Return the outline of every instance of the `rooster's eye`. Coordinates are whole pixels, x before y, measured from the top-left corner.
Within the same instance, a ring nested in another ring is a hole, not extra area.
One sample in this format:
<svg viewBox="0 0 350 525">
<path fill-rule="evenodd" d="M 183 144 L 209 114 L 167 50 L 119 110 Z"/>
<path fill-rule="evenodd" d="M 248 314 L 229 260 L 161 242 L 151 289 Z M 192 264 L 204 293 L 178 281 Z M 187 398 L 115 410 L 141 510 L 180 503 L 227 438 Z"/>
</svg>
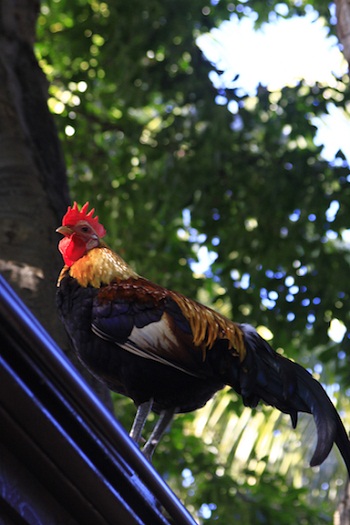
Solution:
<svg viewBox="0 0 350 525">
<path fill-rule="evenodd" d="M 89 231 L 89 227 L 85 226 L 84 225 L 81 229 L 82 232 L 84 233 L 88 233 Z"/>
</svg>

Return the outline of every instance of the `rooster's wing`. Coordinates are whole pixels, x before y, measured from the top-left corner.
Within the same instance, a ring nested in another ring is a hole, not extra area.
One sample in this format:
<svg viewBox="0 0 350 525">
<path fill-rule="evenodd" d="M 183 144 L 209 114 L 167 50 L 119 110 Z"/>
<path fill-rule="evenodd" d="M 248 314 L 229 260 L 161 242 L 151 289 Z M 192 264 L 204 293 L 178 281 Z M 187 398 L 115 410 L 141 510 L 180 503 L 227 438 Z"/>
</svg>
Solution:
<svg viewBox="0 0 350 525">
<path fill-rule="evenodd" d="M 143 358 L 152 360 L 178 369 L 187 374 L 199 377 L 203 377 L 207 352 L 212 348 L 217 339 L 226 340 L 226 347 L 231 349 L 232 345 L 229 339 L 233 323 L 206 307 L 179 294 L 170 291 L 142 278 L 115 282 L 102 288 L 94 300 L 92 315 L 92 329 L 95 334 L 102 338 L 115 343 L 120 347 Z M 230 329 L 226 335 L 224 328 L 225 321 Z"/>
</svg>

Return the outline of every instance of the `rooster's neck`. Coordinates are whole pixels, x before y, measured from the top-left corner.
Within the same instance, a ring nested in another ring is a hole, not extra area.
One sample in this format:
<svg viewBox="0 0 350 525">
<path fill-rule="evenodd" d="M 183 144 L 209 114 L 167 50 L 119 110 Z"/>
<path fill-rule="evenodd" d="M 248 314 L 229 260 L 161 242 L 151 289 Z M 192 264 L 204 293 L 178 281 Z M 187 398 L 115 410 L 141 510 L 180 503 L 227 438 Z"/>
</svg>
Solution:
<svg viewBox="0 0 350 525">
<path fill-rule="evenodd" d="M 118 255 L 106 246 L 100 246 L 89 251 L 69 268 L 69 272 L 70 276 L 76 279 L 80 285 L 84 287 L 91 286 L 98 288 L 115 280 L 122 279 L 126 279 L 132 277 L 137 278 L 138 274 L 132 270 L 130 266 Z M 67 270 L 64 269 L 63 271 L 65 274 Z"/>
</svg>

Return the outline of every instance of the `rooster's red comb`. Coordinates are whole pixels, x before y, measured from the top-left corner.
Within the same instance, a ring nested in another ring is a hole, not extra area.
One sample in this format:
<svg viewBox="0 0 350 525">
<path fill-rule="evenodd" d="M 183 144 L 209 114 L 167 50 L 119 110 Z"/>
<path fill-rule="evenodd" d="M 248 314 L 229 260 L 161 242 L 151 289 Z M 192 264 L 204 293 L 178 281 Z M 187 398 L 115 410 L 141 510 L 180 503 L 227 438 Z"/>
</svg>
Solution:
<svg viewBox="0 0 350 525">
<path fill-rule="evenodd" d="M 98 216 L 93 217 L 95 210 L 93 207 L 88 213 L 89 202 L 85 203 L 80 211 L 76 202 L 74 202 L 73 207 L 69 206 L 67 211 L 62 220 L 62 226 L 74 226 L 78 222 L 82 220 L 88 222 L 95 231 L 100 238 L 104 236 L 106 232 L 105 228 L 99 223 Z"/>
</svg>

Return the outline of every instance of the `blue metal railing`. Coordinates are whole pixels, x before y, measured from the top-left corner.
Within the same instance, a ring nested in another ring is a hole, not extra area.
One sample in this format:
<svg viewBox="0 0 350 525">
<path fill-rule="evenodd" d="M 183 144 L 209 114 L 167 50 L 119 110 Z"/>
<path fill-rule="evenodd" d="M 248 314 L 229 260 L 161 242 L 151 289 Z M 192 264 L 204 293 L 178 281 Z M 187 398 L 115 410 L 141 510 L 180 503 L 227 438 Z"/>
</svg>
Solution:
<svg viewBox="0 0 350 525">
<path fill-rule="evenodd" d="M 195 521 L 160 476 L 144 457 L 123 428 L 97 397 L 54 341 L 15 293 L 4 278 L 0 275 L 0 378 L 0 405 L 13 417 L 19 419 L 23 403 L 15 402 L 14 397 L 20 391 L 42 416 L 47 435 L 51 435 L 51 441 L 45 442 L 46 437 L 36 426 L 25 421 L 22 426 L 38 448 L 45 448 L 45 461 L 52 461 L 74 485 L 74 468 L 76 472 L 78 492 L 103 515 L 108 515 L 102 523 L 121 523 L 122 508 L 126 523 L 130 512 L 130 523 L 158 524 L 195 525 Z M 70 468 L 59 464 L 59 453 L 53 450 L 55 442 L 60 440 L 67 445 L 66 457 L 72 457 Z M 13 396 L 9 390 L 16 382 L 17 386 Z M 114 520 L 113 513 L 114 503 L 116 515 Z M 85 480 L 79 479 L 84 472 Z M 106 510 L 108 501 L 111 509 Z"/>
</svg>

